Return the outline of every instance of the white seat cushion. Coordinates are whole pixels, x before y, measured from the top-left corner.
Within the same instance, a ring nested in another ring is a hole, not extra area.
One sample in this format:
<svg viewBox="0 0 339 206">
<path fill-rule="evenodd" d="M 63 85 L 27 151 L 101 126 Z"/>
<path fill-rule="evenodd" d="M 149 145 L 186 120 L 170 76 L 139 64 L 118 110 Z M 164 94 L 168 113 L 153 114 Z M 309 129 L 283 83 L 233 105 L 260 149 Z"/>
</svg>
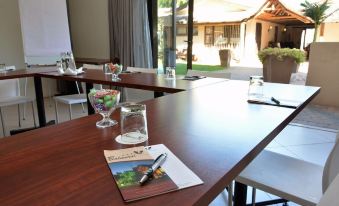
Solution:
<svg viewBox="0 0 339 206">
<path fill-rule="evenodd" d="M 322 183 L 323 167 L 312 163 L 273 152 L 264 150 L 246 167 L 236 179 L 239 182 L 259 189 L 302 205 L 316 205 L 319 201 L 322 195 Z"/>
<path fill-rule="evenodd" d="M 34 101 L 34 99 L 29 97 L 23 96 L 14 96 L 12 97 L 1 97 L 0 100 L 0 107 L 13 105 L 18 104 L 20 104 Z"/>
<path fill-rule="evenodd" d="M 192 70 L 188 70 L 187 73 L 188 76 L 202 76 L 216 78 L 223 78 L 230 79 L 231 77 L 231 73 L 221 72 L 210 72 L 202 71 Z"/>
<path fill-rule="evenodd" d="M 87 99 L 85 94 L 71 94 L 73 95 L 69 95 L 57 96 L 53 97 L 55 101 L 61 102 L 65 104 L 74 104 L 83 103 L 87 102 Z"/>
</svg>

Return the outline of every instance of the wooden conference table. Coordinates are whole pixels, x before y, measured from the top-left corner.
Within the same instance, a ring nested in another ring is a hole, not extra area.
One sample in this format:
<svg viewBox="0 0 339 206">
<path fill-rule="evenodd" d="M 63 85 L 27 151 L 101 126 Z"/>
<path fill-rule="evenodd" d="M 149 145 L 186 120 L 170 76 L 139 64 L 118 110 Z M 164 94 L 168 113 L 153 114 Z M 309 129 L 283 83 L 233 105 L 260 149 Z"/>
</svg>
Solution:
<svg viewBox="0 0 339 206">
<path fill-rule="evenodd" d="M 278 99 L 292 99 L 301 103 L 297 109 L 247 103 L 247 94 L 248 82 L 231 80 L 210 84 L 152 100 L 146 101 L 149 137 L 148 145 L 163 143 L 205 182 L 201 185 L 130 203 L 127 205 L 206 205 L 216 197 L 265 147 L 314 97 L 320 90 L 316 87 L 308 87 L 293 85 L 273 84 L 265 83 L 265 95 L 273 96 Z M 97 129 L 94 123 L 102 117 L 96 114 L 74 120 L 5 138 L 0 140 L 0 203 L 6 205 L 121 205 L 125 204 L 122 199 L 103 156 L 103 149 L 118 149 L 123 147 L 112 139 L 120 133 L 119 125 L 110 128 L 102 129 Z M 120 113 L 118 109 L 112 114 L 113 119 L 120 120 Z M 96 83 L 100 80 L 92 80 Z"/>
</svg>

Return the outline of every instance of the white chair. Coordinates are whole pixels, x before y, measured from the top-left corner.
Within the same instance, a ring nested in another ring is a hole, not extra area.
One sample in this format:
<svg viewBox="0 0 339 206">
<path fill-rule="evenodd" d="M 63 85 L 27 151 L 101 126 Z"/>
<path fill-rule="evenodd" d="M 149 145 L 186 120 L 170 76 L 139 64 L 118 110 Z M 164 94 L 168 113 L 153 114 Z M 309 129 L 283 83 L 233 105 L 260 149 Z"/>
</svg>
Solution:
<svg viewBox="0 0 339 206">
<path fill-rule="evenodd" d="M 305 161 L 273 152 L 265 150 L 262 152 L 246 167 L 236 179 L 236 181 L 241 183 L 261 190 L 270 193 L 301 205 L 310 205 L 315 206 L 317 204 L 329 185 L 339 172 L 339 133 L 337 136 L 337 140 L 328 158 L 324 167 Z M 255 202 L 255 197 L 253 201 Z"/>
<path fill-rule="evenodd" d="M 18 107 L 19 127 L 21 127 L 20 106 L 20 104 L 23 104 L 31 102 L 32 106 L 33 120 L 35 128 L 36 126 L 35 118 L 34 105 L 34 99 L 29 97 L 23 96 L 20 95 L 20 90 L 19 79 L 9 79 L 7 80 L 1 80 L 0 83 L 0 116 L 2 124 L 3 131 L 3 135 L 6 136 L 4 123 L 2 111 L 2 107 L 14 105 L 18 105 Z"/>
<path fill-rule="evenodd" d="M 53 97 L 55 102 L 55 108 L 56 118 L 56 122 L 59 123 L 58 107 L 58 103 L 60 103 L 67 104 L 69 108 L 70 121 L 72 118 L 72 105 L 77 104 L 82 104 L 82 108 L 83 112 L 85 112 L 83 104 L 87 102 L 87 99 L 85 86 L 84 84 L 80 84 L 80 86 L 77 81 L 76 84 L 78 94 L 76 94 L 57 96 Z M 96 65 L 84 64 L 83 67 L 85 69 L 97 69 L 102 71 L 103 67 L 102 65 Z M 94 88 L 98 89 L 102 89 L 102 85 L 98 84 L 94 84 Z M 81 90 L 80 89 L 81 86 Z"/>
<path fill-rule="evenodd" d="M 125 91 L 126 97 L 126 101 L 129 102 L 139 102 L 148 100 L 154 98 L 154 92 L 138 89 L 126 88 Z M 131 67 L 127 67 L 126 71 L 131 72 L 132 72 L 151 73 L 156 74 L 157 70 L 156 69 L 142 68 Z"/>
<path fill-rule="evenodd" d="M 193 70 L 191 70 L 191 69 L 187 71 L 187 76 L 202 76 L 216 78 L 223 78 L 230 79 L 231 77 L 231 73 L 212 72 L 199 71 Z"/>
</svg>

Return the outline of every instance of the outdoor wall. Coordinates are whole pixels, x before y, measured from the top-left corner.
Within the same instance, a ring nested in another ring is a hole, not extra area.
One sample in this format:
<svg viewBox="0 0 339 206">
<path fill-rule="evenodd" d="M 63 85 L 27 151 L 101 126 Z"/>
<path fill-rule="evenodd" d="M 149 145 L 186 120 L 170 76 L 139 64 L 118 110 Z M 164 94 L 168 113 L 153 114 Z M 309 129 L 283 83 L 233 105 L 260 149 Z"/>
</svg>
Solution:
<svg viewBox="0 0 339 206">
<path fill-rule="evenodd" d="M 339 42 L 339 22 L 336 22 L 332 23 L 325 23 L 324 28 L 324 35 L 322 36 L 320 36 L 320 32 L 318 32 L 318 40 L 322 42 Z"/>
<path fill-rule="evenodd" d="M 85 58 L 91 58 L 108 59 L 110 58 L 109 31 L 108 6 L 108 0 L 69 0 L 69 15 L 71 35 L 73 50 L 76 57 Z"/>
<path fill-rule="evenodd" d="M 306 85 L 316 86 L 320 86 L 321 88 L 320 94 L 315 98 L 313 102 L 314 104 L 339 107 L 339 97 L 338 93 L 339 89 L 339 72 L 338 68 L 339 62 L 339 42 L 324 42 L 320 43 L 311 43 L 311 50 L 309 62 L 309 67 Z"/>
</svg>

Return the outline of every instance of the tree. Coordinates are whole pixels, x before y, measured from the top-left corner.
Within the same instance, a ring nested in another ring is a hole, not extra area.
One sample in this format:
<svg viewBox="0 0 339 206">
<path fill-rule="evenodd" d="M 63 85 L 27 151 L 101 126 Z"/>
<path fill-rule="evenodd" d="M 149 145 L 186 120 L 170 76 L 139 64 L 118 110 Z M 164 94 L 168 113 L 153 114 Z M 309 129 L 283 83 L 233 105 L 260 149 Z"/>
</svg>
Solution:
<svg viewBox="0 0 339 206">
<path fill-rule="evenodd" d="M 175 0 L 158 0 L 158 4 L 159 8 L 168 8 L 172 7 L 172 2 Z M 179 7 L 184 5 L 187 4 L 187 0 L 177 0 L 176 2 L 176 6 Z"/>
<path fill-rule="evenodd" d="M 317 39 L 317 36 L 319 27 L 325 20 L 335 12 L 339 9 L 337 9 L 328 15 L 326 15 L 326 11 L 330 8 L 330 3 L 326 0 L 322 3 L 318 2 L 319 3 L 311 3 L 306 0 L 305 1 L 304 3 L 301 3 L 301 6 L 304 7 L 304 15 L 311 18 L 314 22 L 315 29 L 313 41 L 314 43 Z"/>
</svg>

